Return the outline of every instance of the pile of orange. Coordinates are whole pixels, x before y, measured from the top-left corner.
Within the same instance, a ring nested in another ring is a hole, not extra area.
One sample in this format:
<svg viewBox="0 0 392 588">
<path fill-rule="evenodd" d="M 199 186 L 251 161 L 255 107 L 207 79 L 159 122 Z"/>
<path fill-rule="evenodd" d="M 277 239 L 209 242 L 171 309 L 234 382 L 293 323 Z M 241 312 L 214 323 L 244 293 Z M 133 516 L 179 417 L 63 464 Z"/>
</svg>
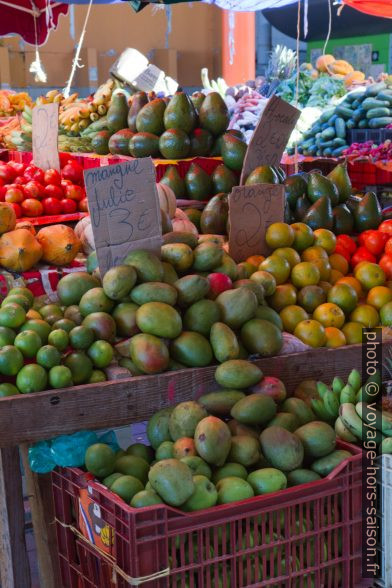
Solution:
<svg viewBox="0 0 392 588">
<path fill-rule="evenodd" d="M 291 225 L 284 223 L 274 223 L 268 227 L 265 238 L 266 243 L 273 252 L 267 257 L 253 256 L 246 261 L 253 269 L 250 278 L 263 284 L 269 306 L 279 313 L 285 331 L 292 333 L 305 343 L 313 347 L 338 347 L 362 342 L 362 331 L 363 327 L 392 326 L 392 283 L 387 282 L 383 269 L 377 264 L 365 261 L 356 265 L 353 276 L 349 274 L 349 264 L 343 255 L 335 253 L 336 237 L 332 232 L 326 229 L 311 230 L 306 224 L 298 222 Z"/>
</svg>

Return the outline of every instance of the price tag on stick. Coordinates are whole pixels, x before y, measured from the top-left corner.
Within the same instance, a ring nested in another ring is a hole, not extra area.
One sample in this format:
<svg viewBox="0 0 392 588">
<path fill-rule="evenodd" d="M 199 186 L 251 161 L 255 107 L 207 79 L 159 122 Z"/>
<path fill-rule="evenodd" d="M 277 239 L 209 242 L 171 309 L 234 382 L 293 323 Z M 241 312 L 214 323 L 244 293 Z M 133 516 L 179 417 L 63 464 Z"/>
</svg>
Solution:
<svg viewBox="0 0 392 588">
<path fill-rule="evenodd" d="M 244 160 L 240 183 L 244 184 L 249 174 L 257 167 L 263 165 L 279 166 L 285 147 L 301 113 L 298 109 L 292 106 L 285 101 L 273 95 L 270 99 L 263 112 L 259 122 L 254 132 L 248 147 Z"/>
<path fill-rule="evenodd" d="M 280 185 L 266 184 L 234 187 L 229 196 L 229 254 L 237 263 L 245 260 L 252 255 L 269 255 L 270 251 L 265 241 L 265 234 L 268 226 L 275 222 L 284 222 L 284 187 Z"/>
<path fill-rule="evenodd" d="M 45 170 L 52 168 L 60 171 L 60 166 L 58 148 L 58 111 L 59 107 L 58 103 L 52 103 L 39 105 L 34 107 L 32 113 L 32 138 L 33 160 L 35 165 Z"/>
<path fill-rule="evenodd" d="M 128 161 L 123 163 L 88 169 L 84 171 L 84 177 L 95 244 L 100 272 L 103 277 L 107 270 L 122 263 L 127 254 L 133 249 L 147 249 L 159 256 L 162 241 L 161 216 L 156 184 L 155 169 L 151 158 L 142 158 Z"/>
</svg>

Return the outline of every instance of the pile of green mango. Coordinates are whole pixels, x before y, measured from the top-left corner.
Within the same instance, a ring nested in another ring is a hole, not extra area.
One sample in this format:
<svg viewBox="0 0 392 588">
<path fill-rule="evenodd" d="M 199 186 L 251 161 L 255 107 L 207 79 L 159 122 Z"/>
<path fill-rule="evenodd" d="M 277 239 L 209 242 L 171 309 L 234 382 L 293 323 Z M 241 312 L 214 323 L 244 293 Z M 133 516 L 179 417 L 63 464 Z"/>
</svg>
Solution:
<svg viewBox="0 0 392 588">
<path fill-rule="evenodd" d="M 239 131 L 227 131 L 229 116 L 227 106 L 218 92 L 212 92 L 206 96 L 199 92 L 189 97 L 185 92 L 178 92 L 171 98 L 158 98 L 153 95 L 148 95 L 144 92 L 138 92 L 132 97 L 130 107 L 124 93 L 119 92 L 113 95 L 106 117 L 88 127 L 85 132 L 91 139 L 92 146 L 96 153 L 104 155 L 109 153 L 137 157 L 154 157 L 177 160 L 189 157 L 226 155 L 230 161 L 230 169 L 240 171 L 247 144 Z"/>
<path fill-rule="evenodd" d="M 95 444 L 89 447 L 85 456 L 85 468 L 103 481 L 101 482 L 135 508 L 162 503 L 190 512 L 283 490 L 288 487 L 320 480 L 351 455 L 348 451 L 336 448 L 336 433 L 330 424 L 316 420 L 316 416 L 306 403 L 298 398 L 287 398 L 284 384 L 277 378 L 264 376 L 257 366 L 245 360 L 230 360 L 217 367 L 214 376 L 219 389 L 203 395 L 196 401 L 187 401 L 159 411 L 151 417 L 147 427 L 148 445 L 138 443 L 116 453 L 105 444 Z"/>
</svg>

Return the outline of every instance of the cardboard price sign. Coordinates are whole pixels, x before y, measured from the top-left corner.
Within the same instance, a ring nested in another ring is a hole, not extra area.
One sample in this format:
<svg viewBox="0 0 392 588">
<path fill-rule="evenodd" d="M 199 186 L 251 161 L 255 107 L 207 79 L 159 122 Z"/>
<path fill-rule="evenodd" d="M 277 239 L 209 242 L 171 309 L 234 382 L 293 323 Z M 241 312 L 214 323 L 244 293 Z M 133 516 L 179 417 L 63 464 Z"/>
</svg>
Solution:
<svg viewBox="0 0 392 588">
<path fill-rule="evenodd" d="M 84 171 L 84 177 L 96 250 L 101 276 L 110 268 L 121 264 L 128 253 L 135 249 L 147 249 L 159 255 L 162 238 L 160 206 L 156 186 L 155 169 L 151 158 L 142 158 L 123 163 L 88 169 Z"/>
<path fill-rule="evenodd" d="M 45 170 L 52 168 L 60 170 L 60 166 L 58 150 L 58 111 L 59 107 L 58 103 L 52 103 L 34 106 L 32 113 L 32 138 L 33 160 L 35 165 Z"/>
<path fill-rule="evenodd" d="M 272 96 L 264 110 L 250 142 L 245 157 L 240 182 L 242 186 L 249 174 L 258 166 L 265 165 L 279 166 L 285 147 L 301 113 L 298 109 L 292 106 L 280 98 Z"/>
<path fill-rule="evenodd" d="M 229 242 L 229 254 L 237 263 L 245 260 L 252 255 L 268 255 L 270 251 L 265 241 L 265 234 L 268 226 L 275 222 L 283 222 L 285 201 L 283 185 L 259 184 L 258 185 L 234 187 L 229 196 L 229 221 L 230 225 Z"/>
</svg>

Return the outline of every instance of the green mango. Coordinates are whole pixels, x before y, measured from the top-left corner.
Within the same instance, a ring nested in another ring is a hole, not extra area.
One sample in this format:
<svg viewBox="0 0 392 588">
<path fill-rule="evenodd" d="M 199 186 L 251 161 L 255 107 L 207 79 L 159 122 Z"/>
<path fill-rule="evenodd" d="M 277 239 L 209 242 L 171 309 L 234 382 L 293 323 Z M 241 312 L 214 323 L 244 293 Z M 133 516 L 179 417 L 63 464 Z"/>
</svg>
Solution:
<svg viewBox="0 0 392 588">
<path fill-rule="evenodd" d="M 195 486 L 190 468 L 180 461 L 175 459 L 167 459 L 157 462 L 150 470 L 148 476 L 149 481 L 156 492 L 166 503 L 172 506 L 179 506 L 185 503 L 191 497 L 195 490 Z"/>
<path fill-rule="evenodd" d="M 159 138 L 157 135 L 147 132 L 140 132 L 134 134 L 129 140 L 129 153 L 134 157 L 149 157 L 147 156 L 155 157 L 159 155 Z"/>
<path fill-rule="evenodd" d="M 178 172 L 178 168 L 174 164 L 167 167 L 164 175 L 160 181 L 160 183 L 164 184 L 170 187 L 173 191 L 177 199 L 182 199 L 186 198 L 186 188 L 184 179 L 182 179 Z"/>
<path fill-rule="evenodd" d="M 164 125 L 166 129 L 179 129 L 188 134 L 195 128 L 197 120 L 197 115 L 193 104 L 189 97 L 183 92 L 177 92 L 172 97 L 166 107 L 164 114 Z M 211 139 L 211 145 L 212 143 L 212 137 Z"/>
<path fill-rule="evenodd" d="M 190 137 L 191 146 L 190 155 L 193 156 L 207 156 L 210 154 L 213 144 L 213 138 L 212 134 L 208 131 L 204 129 L 200 128 L 196 128 L 191 132 Z"/>
<path fill-rule="evenodd" d="M 246 179 L 245 185 L 250 185 L 266 183 L 273 184 L 279 184 L 279 177 L 271 166 L 263 165 L 254 169 L 249 175 Z"/>
<path fill-rule="evenodd" d="M 226 226 L 228 218 L 228 201 L 227 194 L 223 193 L 219 193 L 212 197 L 205 207 L 201 215 L 200 224 L 201 232 L 205 234 L 217 234 L 226 235 Z"/>
<path fill-rule="evenodd" d="M 332 230 L 333 226 L 333 217 L 331 203 L 331 199 L 327 196 L 322 196 L 316 201 L 312 205 L 307 211 L 302 220 L 306 224 L 313 230 L 320 228 L 324 228 Z"/>
<path fill-rule="evenodd" d="M 125 95 L 121 93 L 118 93 L 112 96 L 111 101 L 109 108 L 107 112 L 107 120 L 109 131 L 116 132 L 127 127 L 127 118 L 129 110 L 127 100 Z"/>
<path fill-rule="evenodd" d="M 339 202 L 339 193 L 337 188 L 335 184 L 330 180 L 319 173 L 311 172 L 309 175 L 308 180 L 307 195 L 310 201 L 314 203 L 321 198 L 326 197 L 330 199 L 332 206 L 336 206 Z"/>
<path fill-rule="evenodd" d="M 247 149 L 247 144 L 243 141 L 237 137 L 229 133 L 225 133 L 221 139 L 221 153 L 223 162 L 230 170 L 240 172 L 242 168 L 244 159 Z"/>
<path fill-rule="evenodd" d="M 187 134 L 180 129 L 168 129 L 160 135 L 159 144 L 159 149 L 163 158 L 176 160 L 188 157 L 190 150 L 190 140 Z"/>
<path fill-rule="evenodd" d="M 238 185 L 238 180 L 236 176 L 228 167 L 223 164 L 217 166 L 211 176 L 213 185 L 214 193 L 230 193 L 234 186 Z"/>
<path fill-rule="evenodd" d="M 204 99 L 199 110 L 199 118 L 201 127 L 211 132 L 214 136 L 218 136 L 225 132 L 228 126 L 230 120 L 227 106 L 220 94 L 217 92 L 211 92 Z"/>
<path fill-rule="evenodd" d="M 347 169 L 347 161 L 345 161 L 337 165 L 326 177 L 337 187 L 338 191 L 339 199 L 339 203 L 344 203 L 351 195 L 352 191 L 352 187 L 350 178 Z"/>
<path fill-rule="evenodd" d="M 371 192 L 367 192 L 358 204 L 354 212 L 355 228 L 357 232 L 373 229 L 377 229 L 381 222 L 382 218 L 381 207 L 375 193 Z"/>
<path fill-rule="evenodd" d="M 352 234 L 354 227 L 354 219 L 353 215 L 345 203 L 340 204 L 332 209 L 333 219 L 333 231 L 335 235 L 346 234 Z"/>
<path fill-rule="evenodd" d="M 296 202 L 294 212 L 294 216 L 295 220 L 299 222 L 303 221 L 304 218 L 307 212 L 311 206 L 311 202 L 309 200 L 306 195 L 303 195 L 298 198 Z"/>
<path fill-rule="evenodd" d="M 211 177 L 198 165 L 193 162 L 185 176 L 185 182 L 188 198 L 195 200 L 207 200 L 213 192 L 213 187 Z"/>
<path fill-rule="evenodd" d="M 166 107 L 165 100 L 158 98 L 144 105 L 138 113 L 136 117 L 136 128 L 137 132 L 147 132 L 159 136 L 164 132 L 165 128 L 163 118 Z"/>
<path fill-rule="evenodd" d="M 132 98 L 131 106 L 130 106 L 127 118 L 128 128 L 135 133 L 137 132 L 136 123 L 136 119 L 137 115 L 142 108 L 148 103 L 148 98 L 146 93 L 142 91 L 138 91 Z"/>
</svg>

